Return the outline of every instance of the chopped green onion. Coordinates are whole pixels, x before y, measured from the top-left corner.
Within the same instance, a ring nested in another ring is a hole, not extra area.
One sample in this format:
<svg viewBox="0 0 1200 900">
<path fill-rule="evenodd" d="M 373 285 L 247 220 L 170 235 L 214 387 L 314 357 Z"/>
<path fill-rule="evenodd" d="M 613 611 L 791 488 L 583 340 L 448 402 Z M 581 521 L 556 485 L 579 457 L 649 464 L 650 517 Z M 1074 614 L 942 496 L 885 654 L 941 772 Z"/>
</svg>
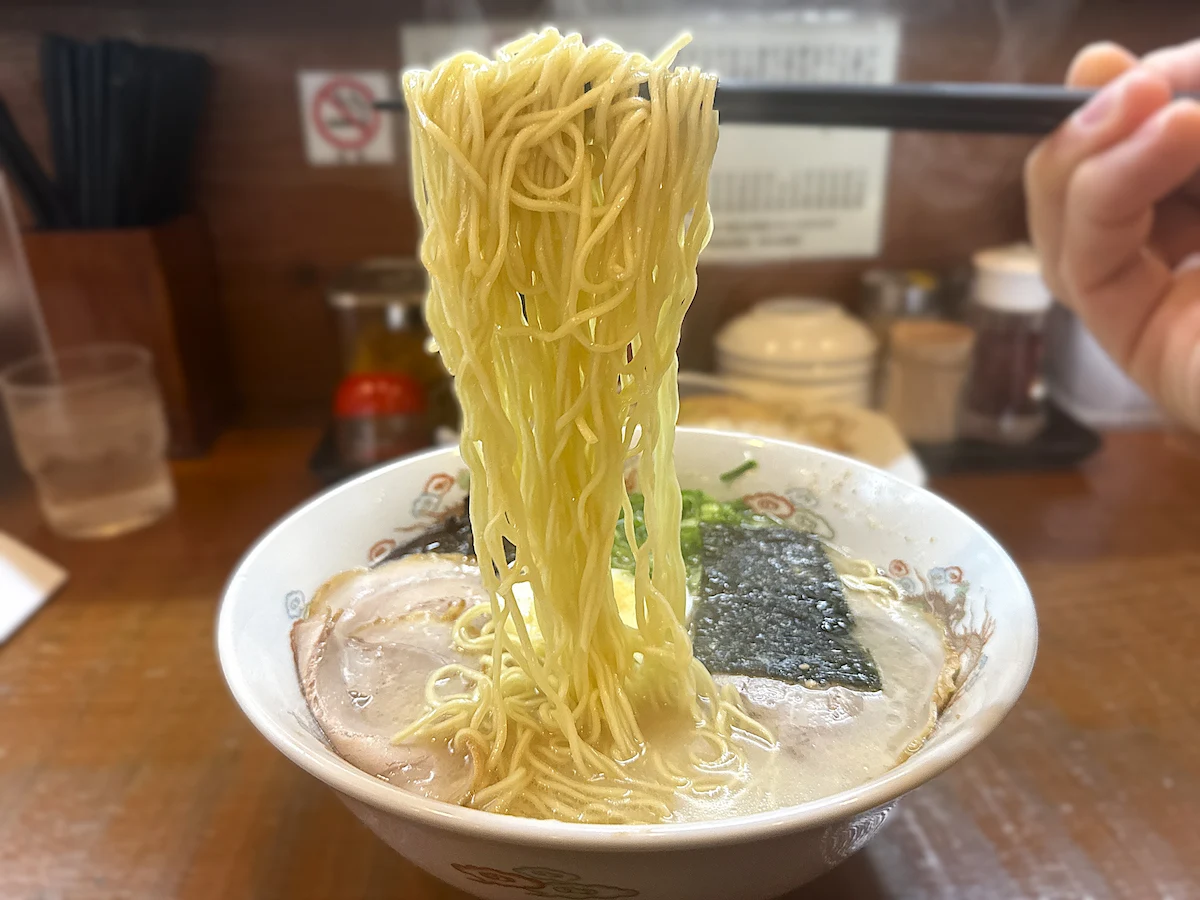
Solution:
<svg viewBox="0 0 1200 900">
<path fill-rule="evenodd" d="M 744 474 L 757 468 L 758 464 L 756 460 L 752 459 L 748 459 L 740 465 L 724 473 L 719 476 L 720 481 L 725 484 L 730 484 Z"/>
</svg>

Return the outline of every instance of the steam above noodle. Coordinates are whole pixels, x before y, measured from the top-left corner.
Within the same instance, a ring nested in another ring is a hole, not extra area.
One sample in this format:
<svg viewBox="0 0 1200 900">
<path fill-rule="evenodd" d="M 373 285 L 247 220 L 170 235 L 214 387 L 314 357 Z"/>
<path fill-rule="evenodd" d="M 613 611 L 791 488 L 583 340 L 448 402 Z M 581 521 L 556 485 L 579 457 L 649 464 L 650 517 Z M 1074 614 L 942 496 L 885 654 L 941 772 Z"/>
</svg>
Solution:
<svg viewBox="0 0 1200 900">
<path fill-rule="evenodd" d="M 431 279 L 426 315 L 462 405 L 462 456 L 471 473 L 470 515 L 488 603 L 466 611 L 455 626 L 456 645 L 481 659 L 479 670 L 456 664 L 433 674 L 427 693 L 430 710 L 394 738 L 447 740 L 474 762 L 469 803 L 493 811 L 581 821 L 657 821 L 669 816 L 674 792 L 717 789 L 742 779 L 744 760 L 733 739 L 735 727 L 770 740 L 694 658 L 684 620 L 686 577 L 680 549 L 680 494 L 672 457 L 677 409 L 676 354 L 681 322 L 695 292 L 697 258 L 712 232 L 706 185 L 716 145 L 715 76 L 670 66 L 684 39 L 655 60 L 549 29 L 505 46 L 494 61 L 468 52 L 402 79 L 411 122 L 414 194 L 425 231 L 420 253 Z M 619 616 L 610 570 L 614 528 L 622 512 L 632 521 L 624 469 L 634 457 L 645 504 L 646 542 L 627 529 L 636 558 L 634 627 Z M 696 732 L 686 767 L 669 761 L 644 739 L 646 717 L 690 718 Z M 513 590 L 523 581 L 531 593 L 536 635 Z M 506 562 L 505 539 L 516 547 L 515 562 Z M 469 687 L 445 693 L 449 680 Z"/>
</svg>

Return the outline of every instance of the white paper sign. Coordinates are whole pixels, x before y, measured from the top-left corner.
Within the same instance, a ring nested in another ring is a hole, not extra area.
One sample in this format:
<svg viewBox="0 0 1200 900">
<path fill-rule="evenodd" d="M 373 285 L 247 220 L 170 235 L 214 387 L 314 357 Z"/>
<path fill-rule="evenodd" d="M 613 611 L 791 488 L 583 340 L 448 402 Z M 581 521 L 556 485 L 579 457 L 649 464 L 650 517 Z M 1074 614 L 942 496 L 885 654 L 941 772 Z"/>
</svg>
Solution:
<svg viewBox="0 0 1200 900">
<path fill-rule="evenodd" d="M 393 77 L 382 71 L 303 71 L 298 73 L 298 86 L 307 157 L 310 164 L 317 166 L 370 164 L 389 164 L 395 160 L 394 136 L 390 116 L 375 109 L 374 101 L 389 97 Z"/>
<path fill-rule="evenodd" d="M 706 262 L 746 263 L 803 258 L 870 257 L 880 252 L 890 137 L 884 130 L 722 124 L 710 187 L 715 232 L 702 258 Z M 605 17 L 573 22 L 557 20 L 560 30 L 579 30 L 589 42 L 602 37 L 654 54 L 687 27 L 694 40 L 678 57 L 681 64 L 698 66 L 725 79 L 780 83 L 838 82 L 887 83 L 895 80 L 900 40 L 899 24 L 894 18 L 812 14 L 689 16 L 685 22 L 679 17 Z M 488 53 L 498 45 L 537 26 L 535 21 L 404 26 L 400 38 L 405 67 L 426 66 L 465 47 Z"/>
</svg>

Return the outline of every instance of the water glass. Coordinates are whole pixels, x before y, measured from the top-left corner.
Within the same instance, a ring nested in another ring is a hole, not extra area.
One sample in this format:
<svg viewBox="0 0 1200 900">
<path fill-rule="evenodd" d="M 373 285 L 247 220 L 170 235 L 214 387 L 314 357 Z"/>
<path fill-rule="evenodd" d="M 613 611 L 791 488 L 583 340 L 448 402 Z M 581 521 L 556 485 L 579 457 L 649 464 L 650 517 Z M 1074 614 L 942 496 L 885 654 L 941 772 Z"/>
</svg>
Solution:
<svg viewBox="0 0 1200 900">
<path fill-rule="evenodd" d="M 166 458 L 168 430 L 162 401 L 153 370 L 151 354 L 140 346 L 120 344 L 93 344 L 61 352 L 53 356 L 36 356 L 20 361 L 0 372 L 0 389 L 21 463 L 35 481 L 40 507 L 50 527 L 63 536 L 74 538 L 114 537 L 152 523 L 172 508 L 176 496 Z"/>
</svg>

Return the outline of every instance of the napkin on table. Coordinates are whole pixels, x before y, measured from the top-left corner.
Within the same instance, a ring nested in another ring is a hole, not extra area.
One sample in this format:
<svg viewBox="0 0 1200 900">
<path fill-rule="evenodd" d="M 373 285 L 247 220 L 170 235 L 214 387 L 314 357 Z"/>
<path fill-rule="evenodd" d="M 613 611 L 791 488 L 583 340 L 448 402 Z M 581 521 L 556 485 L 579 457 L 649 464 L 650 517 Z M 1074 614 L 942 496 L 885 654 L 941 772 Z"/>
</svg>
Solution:
<svg viewBox="0 0 1200 900">
<path fill-rule="evenodd" d="M 5 533 L 0 532 L 0 644 L 4 643 L 68 578 L 65 570 Z"/>
</svg>

